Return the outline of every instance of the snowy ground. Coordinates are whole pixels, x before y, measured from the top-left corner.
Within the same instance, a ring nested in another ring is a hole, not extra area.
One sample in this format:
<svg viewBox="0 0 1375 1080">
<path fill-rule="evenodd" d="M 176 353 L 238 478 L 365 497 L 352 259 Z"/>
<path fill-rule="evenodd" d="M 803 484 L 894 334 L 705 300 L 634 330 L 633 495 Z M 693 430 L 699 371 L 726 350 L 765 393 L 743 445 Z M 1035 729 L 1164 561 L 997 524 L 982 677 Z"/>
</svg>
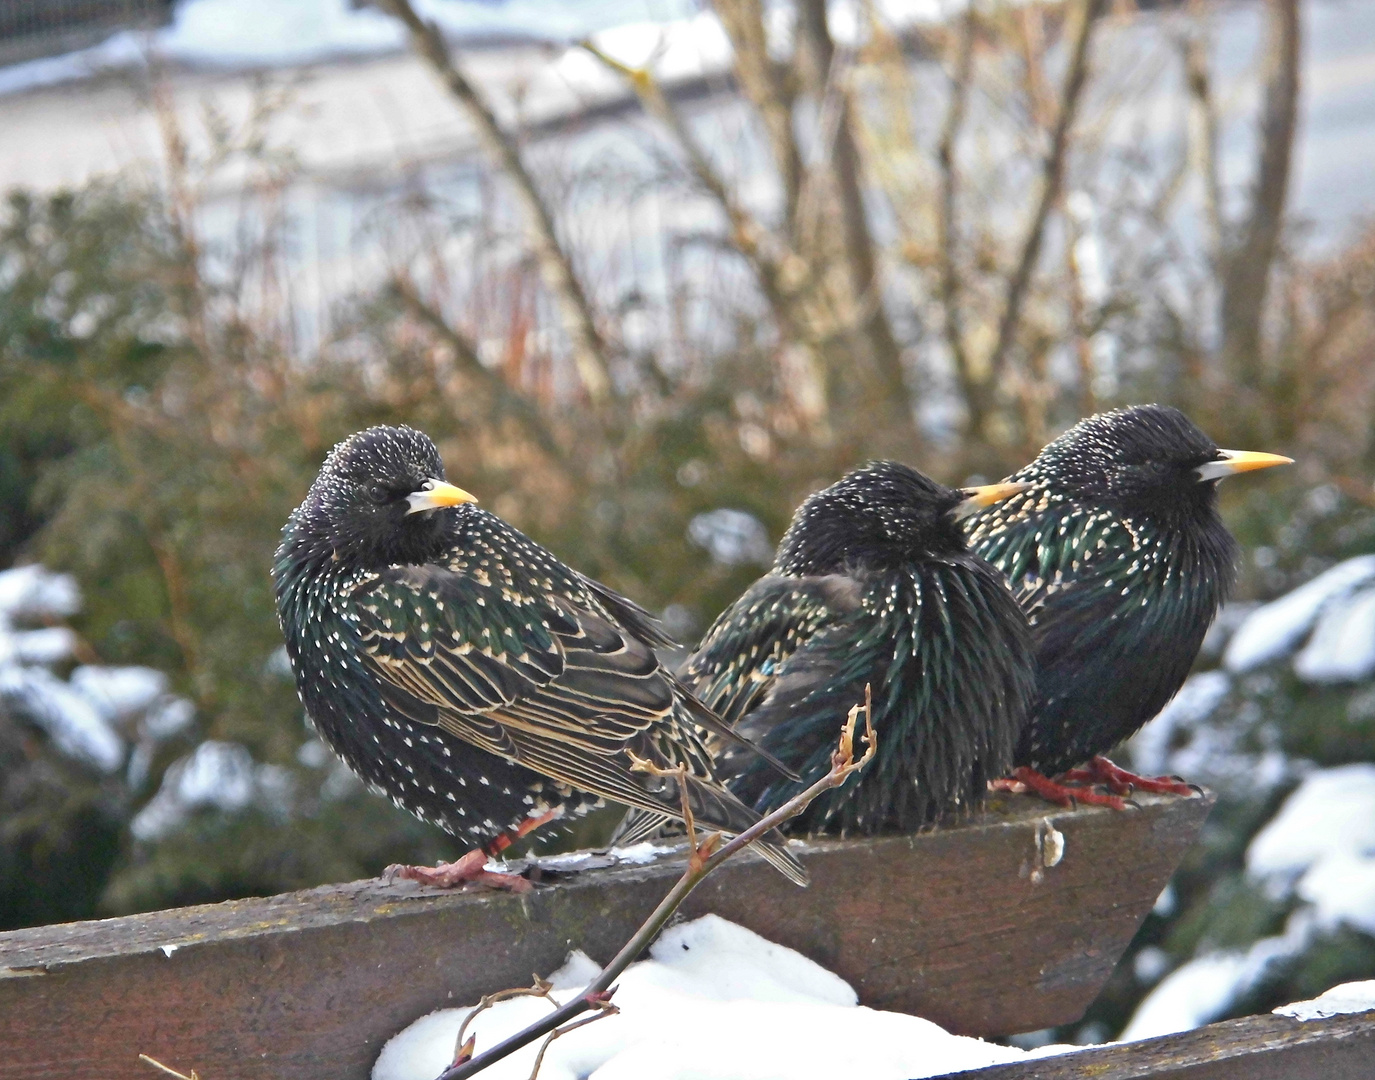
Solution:
<svg viewBox="0 0 1375 1080">
<path fill-rule="evenodd" d="M 541 1080 L 742 1080 L 862 1077 L 866 1080 L 903 1080 L 1025 1059 L 1028 1052 L 949 1033 L 921 1018 L 858 1006 L 855 991 L 843 980 L 797 953 L 716 916 L 710 915 L 668 929 L 650 950 L 650 958 L 626 969 L 613 1000 L 621 1012 L 553 1042 L 540 1071 Z M 470 1009 L 445 1009 L 418 1020 L 384 1047 L 373 1069 L 373 1080 L 433 1080 L 453 1059 L 456 1033 Z M 479 1052 L 534 1021 L 550 1009 L 541 999 L 521 998 L 495 1005 L 471 1024 Z M 587 985 L 600 968 L 579 951 L 549 978 L 560 1004 Z M 529 1077 L 538 1046 L 532 1046 L 483 1073 L 495 1080 Z M 1035 1052 L 1038 1057 L 1072 1048 L 1048 1047 Z"/>
</svg>

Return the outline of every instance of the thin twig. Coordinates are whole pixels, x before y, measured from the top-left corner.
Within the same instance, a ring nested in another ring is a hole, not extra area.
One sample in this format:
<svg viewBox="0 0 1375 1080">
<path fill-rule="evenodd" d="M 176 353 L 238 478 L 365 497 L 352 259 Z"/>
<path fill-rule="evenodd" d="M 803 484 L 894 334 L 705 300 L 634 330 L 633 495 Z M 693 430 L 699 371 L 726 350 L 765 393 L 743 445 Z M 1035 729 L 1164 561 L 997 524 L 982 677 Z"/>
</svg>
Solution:
<svg viewBox="0 0 1375 1080">
<path fill-rule="evenodd" d="M 465 1018 L 456 1036 L 456 1060 L 463 1055 L 464 1037 L 472 1021 L 481 1013 L 489 1009 L 499 1002 L 519 997 L 542 997 L 550 1001 L 551 984 L 537 974 L 533 974 L 533 986 L 526 988 L 514 988 L 501 991 L 481 997 L 477 1006 L 472 1009 Z"/>
<path fill-rule="evenodd" d="M 556 1039 L 573 1031 L 608 1017 L 619 1014 L 619 1008 L 608 1001 L 600 1001 L 596 1003 L 599 1010 L 597 1014 L 556 1029 L 549 1033 L 542 1044 L 534 1063 L 528 1080 L 537 1080 L 538 1074 L 543 1062 L 545 1054 L 549 1047 Z"/>
<path fill-rule="evenodd" d="M 982 435 L 986 424 L 985 388 L 976 377 L 966 343 L 963 319 L 963 300 L 957 250 L 958 238 L 958 175 L 956 163 L 956 147 L 965 116 L 969 90 L 972 79 L 974 47 L 978 19 L 976 2 L 971 0 L 966 9 L 959 40 L 958 52 L 949 90 L 950 97 L 937 152 L 940 182 L 940 207 L 937 217 L 937 231 L 940 289 L 945 337 L 965 399 L 970 434 Z"/>
<path fill-rule="evenodd" d="M 390 281 L 390 290 L 410 315 L 426 326 L 451 349 L 457 364 L 467 376 L 480 384 L 492 398 L 498 412 L 506 412 L 513 416 L 526 435 L 564 472 L 571 464 L 570 456 L 564 453 L 536 405 L 526 396 L 482 362 L 472 341 L 453 326 L 440 311 L 422 298 L 411 281 L 398 273 Z"/>
<path fill-rule="evenodd" d="M 686 159 L 688 167 L 700 187 L 715 201 L 728 220 L 733 247 L 750 265 L 783 335 L 793 341 L 805 341 L 792 307 L 802 277 L 800 256 L 744 209 L 649 69 L 631 67 L 608 55 L 591 40 L 580 41 L 581 47 L 611 70 L 622 76 L 636 94 L 646 112 L 666 127 Z"/>
<path fill-rule="evenodd" d="M 794 93 L 786 73 L 770 54 L 761 0 L 715 0 L 713 7 L 731 40 L 735 73 L 741 90 L 759 114 L 765 126 L 784 193 L 783 227 L 795 246 L 797 242 L 797 209 L 802 178 L 802 162 L 793 124 Z"/>
<path fill-rule="evenodd" d="M 601 1008 L 614 992 L 613 982 L 644 949 L 648 947 L 693 889 L 723 862 L 802 811 L 821 793 L 843 785 L 850 776 L 867 766 L 876 752 L 877 743 L 871 717 L 871 691 L 866 685 L 865 705 L 850 709 L 827 775 L 732 839 L 709 857 L 702 857 L 718 834 L 708 837 L 702 847 L 692 851 L 686 871 L 643 924 L 584 991 L 547 1016 L 481 1054 L 446 1070 L 438 1080 L 464 1080 L 594 1008 Z M 861 707 L 866 716 L 866 748 L 862 758 L 854 759 L 854 734 Z"/>
<path fill-rule="evenodd" d="M 1008 282 L 996 340 L 987 365 L 989 386 L 997 385 L 1021 324 L 1022 309 L 1039 255 L 1050 213 L 1057 203 L 1065 172 L 1071 133 L 1088 75 L 1089 47 L 1095 25 L 1106 9 L 1106 0 L 1085 0 L 1061 91 L 1058 113 L 1047 152 L 1042 164 L 1039 198 L 1021 246 L 1020 256 Z"/>
<path fill-rule="evenodd" d="M 514 186 L 532 232 L 541 272 L 562 309 L 572 341 L 575 365 L 584 388 L 594 405 L 604 403 L 612 392 L 606 346 L 594 320 L 591 307 L 571 259 L 560 242 L 552 214 L 524 162 L 515 139 L 502 127 L 489 103 L 458 66 L 436 24 L 420 18 L 408 0 L 383 0 L 383 5 L 407 26 L 417 53 L 428 62 L 452 95 L 464 106 L 486 148 Z"/>
</svg>

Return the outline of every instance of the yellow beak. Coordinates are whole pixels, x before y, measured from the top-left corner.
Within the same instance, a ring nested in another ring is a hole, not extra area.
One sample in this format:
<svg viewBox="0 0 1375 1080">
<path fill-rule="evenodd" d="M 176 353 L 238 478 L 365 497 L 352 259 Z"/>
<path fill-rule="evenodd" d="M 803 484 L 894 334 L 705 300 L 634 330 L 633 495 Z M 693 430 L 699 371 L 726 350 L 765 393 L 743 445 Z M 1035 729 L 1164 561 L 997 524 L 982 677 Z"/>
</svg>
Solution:
<svg viewBox="0 0 1375 1080">
<path fill-rule="evenodd" d="M 955 506 L 950 513 L 955 520 L 961 520 L 995 503 L 1027 489 L 1029 484 L 1017 482 L 1006 482 L 960 489 L 967 497 Z"/>
<path fill-rule="evenodd" d="M 1220 450 L 1221 459 L 1204 463 L 1195 470 L 1200 480 L 1214 480 L 1240 473 L 1294 463 L 1293 459 L 1285 456 L 1259 452 Z"/>
<path fill-rule="evenodd" d="M 410 507 L 407 514 L 478 502 L 477 498 L 466 491 L 444 481 L 429 479 L 420 490 L 414 492 L 407 497 Z"/>
</svg>

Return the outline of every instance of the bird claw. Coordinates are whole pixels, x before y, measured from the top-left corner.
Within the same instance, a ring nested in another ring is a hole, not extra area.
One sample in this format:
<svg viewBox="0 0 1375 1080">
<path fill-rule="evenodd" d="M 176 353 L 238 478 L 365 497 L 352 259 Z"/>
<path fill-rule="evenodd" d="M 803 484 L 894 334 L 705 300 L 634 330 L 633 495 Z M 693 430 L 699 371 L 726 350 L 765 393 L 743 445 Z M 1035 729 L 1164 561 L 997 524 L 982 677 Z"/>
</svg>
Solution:
<svg viewBox="0 0 1375 1080">
<path fill-rule="evenodd" d="M 1131 796 L 1140 793 L 1171 794 L 1185 796 L 1202 795 L 1204 790 L 1177 777 L 1143 777 L 1121 768 L 1105 757 L 1095 755 L 1084 767 L 1068 770 L 1052 780 L 1030 767 L 1019 767 L 1008 777 L 988 782 L 990 790 L 1000 790 L 1018 793 L 1031 792 L 1050 802 L 1067 807 L 1080 804 L 1103 806 L 1120 811 L 1129 807 L 1143 809 Z M 1101 786 L 1107 790 L 1105 794 L 1094 789 Z"/>
<path fill-rule="evenodd" d="M 989 786 L 996 790 L 1033 793 L 1049 802 L 1065 807 L 1076 807 L 1081 804 L 1102 806 L 1116 810 L 1124 810 L 1128 803 L 1116 795 L 1100 793 L 1089 788 L 1075 786 L 1050 779 L 1032 768 L 1023 766 L 1014 769 L 1010 777 L 992 781 Z"/>
<path fill-rule="evenodd" d="M 1135 792 L 1162 794 L 1173 794 L 1188 797 L 1196 794 L 1203 795 L 1202 789 L 1175 776 L 1144 777 L 1121 768 L 1102 755 L 1091 758 L 1084 769 L 1065 774 L 1066 778 L 1082 773 L 1090 783 L 1101 783 L 1116 794 L 1129 794 Z"/>
<path fill-rule="evenodd" d="M 494 889 L 501 889 L 516 893 L 530 892 L 533 887 L 529 881 L 518 875 L 489 872 L 485 868 L 488 858 L 487 853 L 480 849 L 474 849 L 455 861 L 430 867 L 394 864 L 387 867 L 383 876 L 389 882 L 401 879 L 413 880 L 423 885 L 447 889 L 470 883 L 478 883 Z"/>
</svg>

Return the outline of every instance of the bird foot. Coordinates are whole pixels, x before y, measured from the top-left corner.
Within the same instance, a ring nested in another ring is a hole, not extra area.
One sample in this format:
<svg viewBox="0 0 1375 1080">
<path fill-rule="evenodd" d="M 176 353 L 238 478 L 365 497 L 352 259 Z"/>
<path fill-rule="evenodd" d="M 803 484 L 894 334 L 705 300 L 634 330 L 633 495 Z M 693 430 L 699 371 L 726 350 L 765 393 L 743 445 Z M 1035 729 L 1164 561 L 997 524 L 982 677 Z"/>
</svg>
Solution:
<svg viewBox="0 0 1375 1080">
<path fill-rule="evenodd" d="M 1102 755 L 1091 758 L 1084 768 L 1067 771 L 1060 779 L 1075 783 L 1101 784 L 1113 793 L 1121 795 L 1142 792 L 1187 796 L 1201 794 L 1201 790 L 1177 777 L 1144 777 L 1121 768 Z"/>
<path fill-rule="evenodd" d="M 1082 804 L 1102 806 L 1116 810 L 1126 810 L 1127 802 L 1115 795 L 1096 792 L 1090 788 L 1073 786 L 1057 782 L 1028 767 L 1017 767 L 1009 777 L 989 781 L 989 789 L 1021 793 L 1030 792 L 1050 802 L 1066 807 Z"/>
<path fill-rule="evenodd" d="M 389 881 L 401 878 L 440 888 L 453 888 L 470 882 L 518 893 L 529 892 L 533 887 L 529 881 L 518 875 L 489 872 L 485 868 L 489 855 L 481 849 L 474 849 L 455 861 L 430 867 L 395 864 L 388 866 L 383 876 Z"/>
</svg>

